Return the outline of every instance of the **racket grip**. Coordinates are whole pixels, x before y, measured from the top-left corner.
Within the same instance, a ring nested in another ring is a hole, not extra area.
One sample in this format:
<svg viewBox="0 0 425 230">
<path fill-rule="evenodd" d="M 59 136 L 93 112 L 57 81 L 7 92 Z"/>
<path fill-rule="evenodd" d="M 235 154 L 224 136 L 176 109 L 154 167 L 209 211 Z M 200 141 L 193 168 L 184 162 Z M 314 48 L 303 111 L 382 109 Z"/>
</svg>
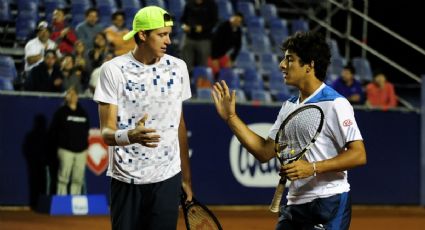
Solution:
<svg viewBox="0 0 425 230">
<path fill-rule="evenodd" d="M 269 209 L 271 212 L 275 213 L 279 212 L 281 200 L 285 189 L 286 179 L 287 178 L 281 178 L 279 181 L 279 183 L 276 188 L 275 193 L 270 206 Z"/>
</svg>

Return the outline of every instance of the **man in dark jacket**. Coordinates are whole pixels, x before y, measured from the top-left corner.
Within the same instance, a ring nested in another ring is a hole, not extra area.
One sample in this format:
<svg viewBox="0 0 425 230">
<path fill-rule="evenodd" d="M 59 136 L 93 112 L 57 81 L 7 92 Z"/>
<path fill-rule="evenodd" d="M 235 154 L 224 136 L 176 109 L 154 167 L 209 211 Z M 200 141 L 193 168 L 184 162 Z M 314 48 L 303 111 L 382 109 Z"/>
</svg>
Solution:
<svg viewBox="0 0 425 230">
<path fill-rule="evenodd" d="M 25 83 L 25 90 L 30 91 L 53 92 L 63 92 L 62 86 L 63 78 L 62 73 L 56 61 L 57 61 L 56 51 L 52 50 L 47 50 L 44 55 L 44 61 L 39 64 L 30 70 L 28 78 Z"/>
<path fill-rule="evenodd" d="M 210 54 L 211 44 L 210 40 L 212 33 L 212 31 L 218 20 L 218 9 L 214 0 L 191 0 L 186 3 L 181 20 L 182 28 L 186 35 L 182 50 L 182 59 L 186 61 L 190 73 L 192 71 L 194 66 L 206 66 L 208 58 Z"/>
<path fill-rule="evenodd" d="M 241 27 L 243 20 L 243 14 L 236 12 L 230 19 L 223 22 L 219 24 L 213 35 L 211 43 L 211 57 L 208 64 L 212 69 L 212 70 L 215 75 L 219 72 L 220 68 L 226 67 L 230 67 L 235 60 L 238 54 L 241 47 L 242 34 Z M 228 55 L 231 50 L 230 58 Z"/>
</svg>

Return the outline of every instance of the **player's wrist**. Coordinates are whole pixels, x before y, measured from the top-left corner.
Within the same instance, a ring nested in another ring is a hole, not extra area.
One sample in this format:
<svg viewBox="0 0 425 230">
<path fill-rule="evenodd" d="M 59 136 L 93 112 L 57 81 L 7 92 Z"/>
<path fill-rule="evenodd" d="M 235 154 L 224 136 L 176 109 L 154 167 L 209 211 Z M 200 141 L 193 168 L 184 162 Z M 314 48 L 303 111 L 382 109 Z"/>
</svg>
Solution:
<svg viewBox="0 0 425 230">
<path fill-rule="evenodd" d="M 226 120 L 225 120 L 227 124 L 231 123 L 231 121 L 235 119 L 236 117 L 237 119 L 237 115 L 236 114 L 232 114 L 228 116 Z"/>
<path fill-rule="evenodd" d="M 125 129 L 121 130 L 116 130 L 114 136 L 115 136 L 115 140 L 118 146 L 123 146 L 131 144 L 129 137 L 129 130 Z"/>
</svg>

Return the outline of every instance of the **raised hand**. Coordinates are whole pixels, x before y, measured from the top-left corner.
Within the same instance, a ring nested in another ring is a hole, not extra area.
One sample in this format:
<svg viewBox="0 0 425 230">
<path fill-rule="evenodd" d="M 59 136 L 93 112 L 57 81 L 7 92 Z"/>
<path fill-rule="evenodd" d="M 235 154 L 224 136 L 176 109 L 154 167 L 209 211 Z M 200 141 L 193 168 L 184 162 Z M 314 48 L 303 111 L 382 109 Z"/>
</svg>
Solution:
<svg viewBox="0 0 425 230">
<path fill-rule="evenodd" d="M 136 123 L 136 127 L 128 132 L 129 139 L 131 143 L 138 143 L 146 147 L 153 148 L 157 147 L 159 145 L 157 144 L 160 140 L 160 136 L 157 134 L 155 129 L 150 129 L 145 127 L 145 121 L 147 120 L 148 116 L 146 113 L 143 118 Z"/>
<path fill-rule="evenodd" d="M 225 81 L 223 80 L 220 82 L 218 82 L 213 85 L 212 98 L 214 102 L 217 111 L 221 118 L 225 120 L 226 121 L 228 121 L 231 117 L 236 116 L 235 108 L 236 100 L 236 93 L 234 90 L 230 93 L 227 85 Z"/>
</svg>

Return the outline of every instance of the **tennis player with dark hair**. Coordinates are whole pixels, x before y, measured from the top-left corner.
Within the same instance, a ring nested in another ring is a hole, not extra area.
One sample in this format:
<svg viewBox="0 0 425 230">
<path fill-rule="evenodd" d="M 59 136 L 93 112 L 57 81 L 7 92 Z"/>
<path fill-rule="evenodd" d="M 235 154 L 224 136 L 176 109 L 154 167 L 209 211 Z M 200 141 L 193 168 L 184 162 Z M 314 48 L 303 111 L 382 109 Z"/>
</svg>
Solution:
<svg viewBox="0 0 425 230">
<path fill-rule="evenodd" d="M 281 175 L 291 181 L 287 197 L 287 204 L 280 207 L 279 221 L 275 229 L 283 229 L 287 230 L 296 229 L 348 229 L 351 219 L 350 186 L 347 179 L 347 170 L 362 165 L 366 164 L 366 153 L 361 134 L 356 122 L 353 109 L 347 99 L 340 95 L 334 90 L 323 83 L 330 60 L 330 53 L 329 48 L 322 36 L 309 32 L 298 32 L 286 40 L 283 44 L 284 58 L 280 64 L 285 84 L 297 87 L 299 91 L 299 95 L 284 102 L 275 122 L 270 131 L 267 140 L 261 137 L 249 129 L 245 123 L 238 117 L 235 108 L 236 97 L 234 91 L 230 93 L 228 87 L 224 81 L 215 84 L 212 95 L 218 114 L 229 126 L 241 143 L 255 157 L 262 162 L 267 162 L 276 156 L 274 139 L 283 121 L 290 113 L 296 109 L 310 104 L 319 106 L 324 113 L 324 125 L 316 141 L 300 160 L 282 166 L 280 170 Z"/>
<path fill-rule="evenodd" d="M 111 184 L 111 213 L 112 229 L 176 229 L 178 216 L 178 210 L 182 186 L 189 202 L 192 198 L 191 179 L 188 151 L 187 133 L 182 111 L 182 102 L 191 97 L 190 83 L 187 67 L 184 61 L 166 54 L 167 46 L 171 45 L 170 34 L 173 26 L 173 22 L 169 14 L 161 8 L 154 6 L 148 6 L 138 11 L 134 17 L 132 30 L 123 37 L 124 40 L 135 39 L 137 45 L 134 50 L 126 54 L 116 57 L 102 65 L 99 81 L 96 88 L 94 98 L 99 104 L 100 126 L 104 141 L 109 145 L 109 166 L 107 175 L 112 177 Z"/>
</svg>

